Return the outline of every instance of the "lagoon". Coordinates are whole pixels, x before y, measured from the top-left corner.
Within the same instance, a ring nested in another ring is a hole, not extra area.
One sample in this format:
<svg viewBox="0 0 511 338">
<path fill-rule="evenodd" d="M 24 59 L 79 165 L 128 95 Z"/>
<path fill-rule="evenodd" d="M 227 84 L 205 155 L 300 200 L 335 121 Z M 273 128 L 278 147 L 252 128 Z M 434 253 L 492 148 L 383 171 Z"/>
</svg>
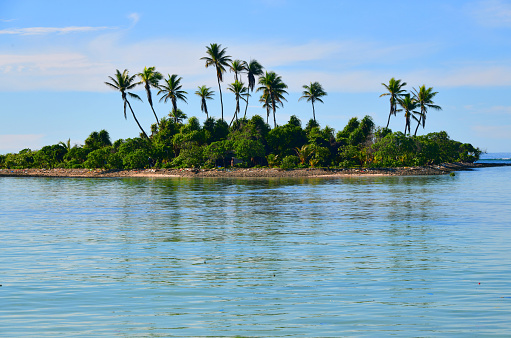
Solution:
<svg viewBox="0 0 511 338">
<path fill-rule="evenodd" d="M 457 172 L 455 176 L 322 178 L 318 179 L 152 179 L 26 178 L 0 177 L 0 232 L 2 247 L 0 258 L 0 337 L 36 336 L 41 337 L 135 337 L 242 336 L 301 337 L 374 336 L 507 336 L 511 330 L 511 220 L 511 166 Z"/>
</svg>

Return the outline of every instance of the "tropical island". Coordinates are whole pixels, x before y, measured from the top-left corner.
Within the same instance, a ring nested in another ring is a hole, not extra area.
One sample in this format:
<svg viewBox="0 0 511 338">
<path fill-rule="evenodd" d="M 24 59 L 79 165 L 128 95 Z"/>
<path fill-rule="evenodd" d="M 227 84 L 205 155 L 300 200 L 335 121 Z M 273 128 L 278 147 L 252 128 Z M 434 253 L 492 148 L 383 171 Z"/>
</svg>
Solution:
<svg viewBox="0 0 511 338">
<path fill-rule="evenodd" d="M 380 96 L 389 98 L 390 108 L 386 127 L 377 127 L 369 115 L 361 119 L 351 118 L 343 129 L 337 132 L 328 126 L 322 127 L 316 120 L 315 102 L 321 103 L 327 94 L 320 83 L 314 82 L 304 86 L 300 99 L 312 103 L 312 117 L 304 126 L 296 116 L 292 116 L 286 124 L 279 126 L 276 122 L 277 109 L 284 107 L 287 86 L 279 75 L 272 71 L 263 71 L 263 67 L 256 60 L 244 61 L 231 58 L 222 46 L 214 43 L 206 47 L 205 68 L 215 68 L 222 116 L 218 119 L 209 116 L 208 103 L 215 94 L 214 89 L 200 85 L 194 95 L 201 100 L 201 110 L 207 116 L 202 125 L 197 117 L 188 117 L 178 106 L 178 101 L 186 102 L 188 93 L 182 89 L 181 77 L 174 73 L 166 78 L 153 67 L 147 67 L 138 74 L 130 75 L 128 70 L 118 71 L 105 82 L 107 86 L 120 92 L 126 120 L 129 112 L 141 131 L 138 137 L 112 141 L 107 130 L 93 131 L 82 145 L 71 146 L 70 141 L 46 146 L 38 150 L 24 149 L 19 152 L 0 155 L 0 175 L 35 175 L 46 170 L 67 169 L 67 176 L 72 176 L 70 169 L 89 177 L 99 172 L 103 175 L 122 176 L 120 172 L 143 170 L 166 172 L 176 176 L 238 169 L 238 174 L 249 168 L 254 175 L 265 176 L 262 172 L 289 170 L 306 173 L 302 176 L 343 172 L 361 172 L 385 174 L 424 174 L 447 173 L 445 163 L 475 163 L 483 151 L 469 144 L 453 140 L 443 131 L 417 136 L 418 128 L 425 128 L 428 110 L 442 110 L 433 101 L 436 94 L 431 87 L 421 86 L 409 93 L 404 90 L 405 82 L 393 78 L 387 83 L 382 83 L 386 91 Z M 144 86 L 148 103 L 155 120 L 149 133 L 141 126 L 129 101 L 143 99 L 131 90 L 138 86 Z M 236 108 L 231 118 L 225 120 L 221 84 L 228 69 L 234 74 L 234 80 L 226 89 L 233 93 L 236 101 Z M 171 102 L 172 108 L 167 117 L 159 118 L 153 106 L 152 88 L 156 90 L 161 102 Z M 258 100 L 266 111 L 265 119 L 258 115 L 247 117 L 248 100 L 256 93 L 260 94 Z M 390 119 L 401 111 L 404 117 L 404 132 L 388 129 Z M 415 170 L 397 170 L 397 168 L 423 168 Z M 450 165 L 451 169 L 466 165 Z M 271 116 L 273 121 L 273 127 L 268 123 Z M 246 77 L 246 85 L 241 78 Z"/>
</svg>

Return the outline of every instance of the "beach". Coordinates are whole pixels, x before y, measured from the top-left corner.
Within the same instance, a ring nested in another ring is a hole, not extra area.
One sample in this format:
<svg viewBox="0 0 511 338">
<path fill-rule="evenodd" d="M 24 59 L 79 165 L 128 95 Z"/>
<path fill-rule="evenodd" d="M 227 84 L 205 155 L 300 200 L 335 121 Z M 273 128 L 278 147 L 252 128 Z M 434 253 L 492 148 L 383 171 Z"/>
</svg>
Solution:
<svg viewBox="0 0 511 338">
<path fill-rule="evenodd" d="M 350 168 L 346 169 L 312 168 L 292 169 L 286 170 L 278 168 L 238 168 L 194 169 L 190 168 L 182 169 L 151 169 L 129 170 L 85 169 L 66 169 L 62 168 L 48 169 L 0 169 L 0 177 L 73 177 L 96 178 L 143 177 L 163 178 L 168 177 L 185 177 L 189 178 L 196 177 L 209 177 L 213 178 L 218 177 L 249 177 L 256 178 L 279 177 L 331 177 L 354 176 L 404 176 L 427 175 L 443 175 L 456 171 L 487 167 L 500 166 L 503 164 L 477 163 L 452 163 L 446 164 L 411 167 L 385 168 Z"/>
</svg>

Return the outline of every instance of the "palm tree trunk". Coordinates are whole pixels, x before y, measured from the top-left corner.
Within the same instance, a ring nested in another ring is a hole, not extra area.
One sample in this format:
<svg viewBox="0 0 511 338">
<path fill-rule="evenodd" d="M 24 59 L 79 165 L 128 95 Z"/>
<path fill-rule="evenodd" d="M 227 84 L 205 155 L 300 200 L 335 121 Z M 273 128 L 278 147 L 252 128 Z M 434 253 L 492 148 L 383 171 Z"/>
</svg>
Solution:
<svg viewBox="0 0 511 338">
<path fill-rule="evenodd" d="M 393 112 L 393 110 L 392 105 L 390 110 L 387 124 L 386 129 L 388 129 L 390 121 L 391 116 Z"/>
<path fill-rule="evenodd" d="M 274 124 L 274 128 L 276 128 L 276 110 L 274 105 L 273 110 Z"/>
<path fill-rule="evenodd" d="M 221 104 L 221 119 L 224 120 L 223 101 L 222 98 L 221 86 L 220 83 L 220 79 L 218 76 L 217 78 L 219 89 Z"/>
<path fill-rule="evenodd" d="M 157 116 L 153 107 L 152 103 L 150 104 L 154 115 L 155 116 L 158 127 L 160 127 L 160 124 Z"/>
<path fill-rule="evenodd" d="M 150 103 L 151 108 L 156 119 L 157 125 L 159 128 L 160 126 L 159 120 L 155 112 L 153 105 L 150 89 L 148 86 L 147 82 L 146 84 L 146 89 L 149 105 Z"/>
<path fill-rule="evenodd" d="M 421 123 L 422 115 L 419 119 L 417 126 L 415 130 L 414 136 L 416 136 L 416 134 Z"/>
<path fill-rule="evenodd" d="M 126 100 L 125 101 L 128 105 L 137 124 L 146 138 L 149 139 L 149 138 L 146 133 L 141 126 L 135 115 L 130 103 L 128 102 L 130 101 Z"/>
<path fill-rule="evenodd" d="M 248 100 L 250 96 L 249 94 L 247 97 L 246 104 L 246 106 L 244 114 L 244 118 L 245 120 L 246 116 L 248 108 Z"/>
<path fill-rule="evenodd" d="M 315 113 L 314 104 L 314 103 L 312 100 L 313 115 L 313 118 L 316 123 Z"/>
</svg>

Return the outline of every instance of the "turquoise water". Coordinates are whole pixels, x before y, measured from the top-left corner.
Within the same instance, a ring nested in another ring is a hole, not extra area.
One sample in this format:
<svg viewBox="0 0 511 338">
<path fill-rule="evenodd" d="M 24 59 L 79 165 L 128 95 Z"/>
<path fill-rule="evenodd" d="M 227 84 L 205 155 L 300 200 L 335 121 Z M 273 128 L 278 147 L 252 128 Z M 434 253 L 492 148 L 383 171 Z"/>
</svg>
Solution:
<svg viewBox="0 0 511 338">
<path fill-rule="evenodd" d="M 90 179 L 0 178 L 0 337 L 160 337 L 233 336 L 302 337 L 375 336 L 508 336 L 511 331 L 511 166 L 459 172 L 454 176 L 410 177 L 359 177 L 336 179 Z"/>
</svg>

